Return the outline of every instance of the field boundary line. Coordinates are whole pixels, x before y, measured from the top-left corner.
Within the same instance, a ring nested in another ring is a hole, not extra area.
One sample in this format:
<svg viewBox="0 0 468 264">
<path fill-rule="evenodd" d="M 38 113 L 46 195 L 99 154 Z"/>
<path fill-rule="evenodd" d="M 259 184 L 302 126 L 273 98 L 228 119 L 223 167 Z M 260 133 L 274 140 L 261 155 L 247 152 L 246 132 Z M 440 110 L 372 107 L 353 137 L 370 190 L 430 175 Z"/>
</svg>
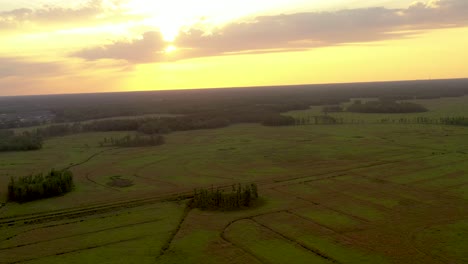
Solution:
<svg viewBox="0 0 468 264">
<path fill-rule="evenodd" d="M 156 256 L 156 260 L 160 259 L 166 252 L 170 247 L 175 237 L 180 230 L 188 215 L 192 209 L 191 204 L 191 200 L 187 201 L 182 215 L 175 229 L 171 233 L 169 237 L 165 243 L 163 244 L 157 257 Z"/>
<path fill-rule="evenodd" d="M 291 243 L 295 244 L 308 251 L 322 258 L 332 262 L 335 263 L 342 263 L 329 256 L 317 249 L 313 248 L 310 247 L 301 242 L 287 236 L 262 223 L 258 221 L 253 218 L 252 218 L 248 220 L 250 220 L 259 225 L 276 234 L 283 238 Z"/>
<path fill-rule="evenodd" d="M 26 262 L 34 260 L 46 258 L 48 257 L 59 256 L 72 253 L 88 250 L 107 246 L 112 245 L 123 243 L 131 241 L 139 240 L 143 238 L 150 237 L 149 235 L 143 235 L 145 236 L 140 236 L 132 238 L 107 243 L 94 246 L 90 246 L 85 248 L 76 249 L 63 252 L 55 253 L 56 254 L 51 254 L 39 257 L 25 259 L 13 262 L 10 262 L 10 264 L 14 264 Z"/>
<path fill-rule="evenodd" d="M 159 219 L 145 221 L 136 223 L 123 225 L 114 227 L 106 228 L 98 230 L 85 232 L 77 234 L 60 237 L 56 238 L 39 241 L 13 246 L 0 248 L 0 251 L 29 246 L 44 243 L 62 239 L 70 238 L 85 235 L 103 232 L 107 231 L 112 230 L 129 227 L 140 225 L 157 222 L 162 220 L 162 218 L 157 218 Z M 51 228 L 49 227 L 42 227 L 40 228 L 32 229 L 22 233 L 22 234 L 36 230 L 39 230 L 45 228 Z"/>
</svg>

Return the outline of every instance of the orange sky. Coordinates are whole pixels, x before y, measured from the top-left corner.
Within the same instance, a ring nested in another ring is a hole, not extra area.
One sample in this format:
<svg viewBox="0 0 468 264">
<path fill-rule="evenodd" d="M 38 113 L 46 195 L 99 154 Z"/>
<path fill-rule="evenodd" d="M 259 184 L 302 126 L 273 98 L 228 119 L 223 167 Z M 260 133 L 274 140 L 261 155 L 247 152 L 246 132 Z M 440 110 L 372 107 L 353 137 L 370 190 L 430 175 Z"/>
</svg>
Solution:
<svg viewBox="0 0 468 264">
<path fill-rule="evenodd" d="M 7 95 L 176 89 L 319 83 L 353 82 L 439 78 L 468 78 L 468 54 L 465 50 L 468 45 L 468 3 L 464 0 L 399 1 L 297 0 L 274 0 L 270 1 L 244 0 L 228 2 L 208 0 L 192 1 L 185 0 L 163 1 L 129 0 L 125 1 L 103 0 L 75 1 L 73 5 L 58 4 L 65 1 L 42 0 L 32 5 L 25 1 L 0 0 L 0 96 Z"/>
</svg>

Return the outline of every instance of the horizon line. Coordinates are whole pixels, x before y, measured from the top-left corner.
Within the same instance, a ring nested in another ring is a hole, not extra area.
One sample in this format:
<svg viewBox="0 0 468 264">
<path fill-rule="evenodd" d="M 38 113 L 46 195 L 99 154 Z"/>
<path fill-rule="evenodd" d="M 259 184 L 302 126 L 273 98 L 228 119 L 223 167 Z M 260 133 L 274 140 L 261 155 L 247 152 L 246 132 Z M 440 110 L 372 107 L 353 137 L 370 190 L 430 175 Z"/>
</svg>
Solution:
<svg viewBox="0 0 468 264">
<path fill-rule="evenodd" d="M 467 80 L 468 82 L 468 77 L 463 77 L 461 78 L 452 78 L 430 79 L 413 79 L 386 81 L 374 81 L 352 82 L 341 82 L 319 83 L 292 84 L 272 85 L 243 86 L 208 87 L 202 88 L 190 88 L 150 90 L 117 91 L 99 92 L 86 92 L 82 93 L 78 92 L 64 93 L 36 94 L 14 95 L 0 95 L 0 98 L 8 98 L 31 97 L 53 96 L 82 95 L 91 95 L 95 94 L 98 95 L 113 94 L 134 93 L 157 92 L 179 91 L 210 90 L 221 89 L 225 90 L 230 89 L 254 89 L 271 88 L 288 87 L 311 86 L 343 85 L 359 84 L 386 83 L 418 82 L 425 82 L 423 81 L 432 82 L 442 81 L 459 80 Z"/>
</svg>

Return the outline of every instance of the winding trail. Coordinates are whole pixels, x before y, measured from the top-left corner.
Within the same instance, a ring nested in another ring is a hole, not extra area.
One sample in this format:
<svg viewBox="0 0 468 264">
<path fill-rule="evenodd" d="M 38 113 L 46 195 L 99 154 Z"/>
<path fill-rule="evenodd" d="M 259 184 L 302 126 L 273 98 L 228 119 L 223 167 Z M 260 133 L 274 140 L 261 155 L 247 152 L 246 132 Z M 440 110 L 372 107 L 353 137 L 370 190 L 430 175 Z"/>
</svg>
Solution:
<svg viewBox="0 0 468 264">
<path fill-rule="evenodd" d="M 61 170 L 68 170 L 75 167 L 80 166 L 90 161 L 96 157 L 103 153 L 112 151 L 113 150 L 120 149 L 118 148 L 109 148 L 111 149 L 106 149 L 93 154 L 89 157 L 83 161 L 78 163 L 75 163 L 64 168 Z"/>
</svg>

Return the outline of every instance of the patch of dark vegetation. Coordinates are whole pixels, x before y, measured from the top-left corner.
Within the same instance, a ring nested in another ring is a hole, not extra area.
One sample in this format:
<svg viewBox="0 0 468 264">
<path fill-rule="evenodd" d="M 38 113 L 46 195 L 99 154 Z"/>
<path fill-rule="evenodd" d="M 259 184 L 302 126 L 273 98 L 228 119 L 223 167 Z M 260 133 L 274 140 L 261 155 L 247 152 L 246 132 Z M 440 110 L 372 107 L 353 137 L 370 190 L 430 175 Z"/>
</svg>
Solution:
<svg viewBox="0 0 468 264">
<path fill-rule="evenodd" d="M 449 125 L 466 126 L 468 126 L 468 118 L 464 117 L 454 117 L 452 118 L 442 118 L 440 119 L 441 123 Z"/>
<path fill-rule="evenodd" d="M 232 151 L 238 149 L 236 148 L 233 147 L 229 148 L 219 148 L 218 151 Z"/>
<path fill-rule="evenodd" d="M 378 101 L 369 101 L 364 103 L 360 100 L 355 100 L 353 104 L 347 108 L 347 112 L 366 113 L 410 113 L 427 112 L 428 110 L 424 107 L 418 104 L 409 102 L 398 102 L 391 100 L 382 99 Z"/>
<path fill-rule="evenodd" d="M 0 152 L 13 151 L 24 151 L 37 150 L 42 148 L 43 140 L 37 133 L 25 132 L 18 135 L 13 132 L 14 131 L 8 130 L 0 130 Z"/>
<path fill-rule="evenodd" d="M 230 210 L 246 208 L 251 207 L 258 198 L 258 190 L 256 184 L 244 185 L 239 184 L 232 186 L 232 190 L 230 192 L 226 192 L 217 188 L 216 190 L 212 188 L 210 189 L 195 189 L 193 199 L 191 204 L 192 208 L 198 208 L 204 210 Z"/>
<path fill-rule="evenodd" d="M 112 176 L 111 178 L 110 176 L 110 180 L 107 184 L 108 186 L 115 187 L 123 188 L 132 186 L 134 185 L 132 180 L 126 179 L 121 177 L 123 176 Z"/>
<path fill-rule="evenodd" d="M 266 118 L 262 121 L 262 125 L 267 126 L 288 126 L 295 125 L 295 120 L 293 117 L 287 116 L 277 115 L 273 115 Z"/>
<path fill-rule="evenodd" d="M 336 113 L 343 112 L 344 110 L 342 106 L 338 105 L 332 105 L 330 106 L 325 106 L 322 108 L 322 112 L 326 114 L 329 113 Z"/>
<path fill-rule="evenodd" d="M 328 115 L 323 115 L 319 116 L 311 116 L 303 117 L 295 119 L 295 125 L 312 125 L 310 124 L 317 125 L 325 125 L 342 124 L 344 123 L 343 119 L 339 119 Z"/>
<path fill-rule="evenodd" d="M 107 146 L 122 147 L 136 147 L 155 146 L 164 144 L 164 137 L 160 135 L 152 135 L 146 136 L 138 135 L 138 134 L 133 136 L 129 135 L 126 136 L 122 138 L 104 138 L 104 140 L 103 141 L 99 143 L 101 147 Z"/>
<path fill-rule="evenodd" d="M 17 178 L 18 179 L 11 178 L 8 187 L 8 197 L 9 201 L 16 201 L 21 203 L 36 200 L 62 195 L 72 190 L 74 186 L 72 172 L 67 170 L 60 171 L 52 170 L 45 175 L 41 173 L 39 174 L 26 176 Z"/>
</svg>

